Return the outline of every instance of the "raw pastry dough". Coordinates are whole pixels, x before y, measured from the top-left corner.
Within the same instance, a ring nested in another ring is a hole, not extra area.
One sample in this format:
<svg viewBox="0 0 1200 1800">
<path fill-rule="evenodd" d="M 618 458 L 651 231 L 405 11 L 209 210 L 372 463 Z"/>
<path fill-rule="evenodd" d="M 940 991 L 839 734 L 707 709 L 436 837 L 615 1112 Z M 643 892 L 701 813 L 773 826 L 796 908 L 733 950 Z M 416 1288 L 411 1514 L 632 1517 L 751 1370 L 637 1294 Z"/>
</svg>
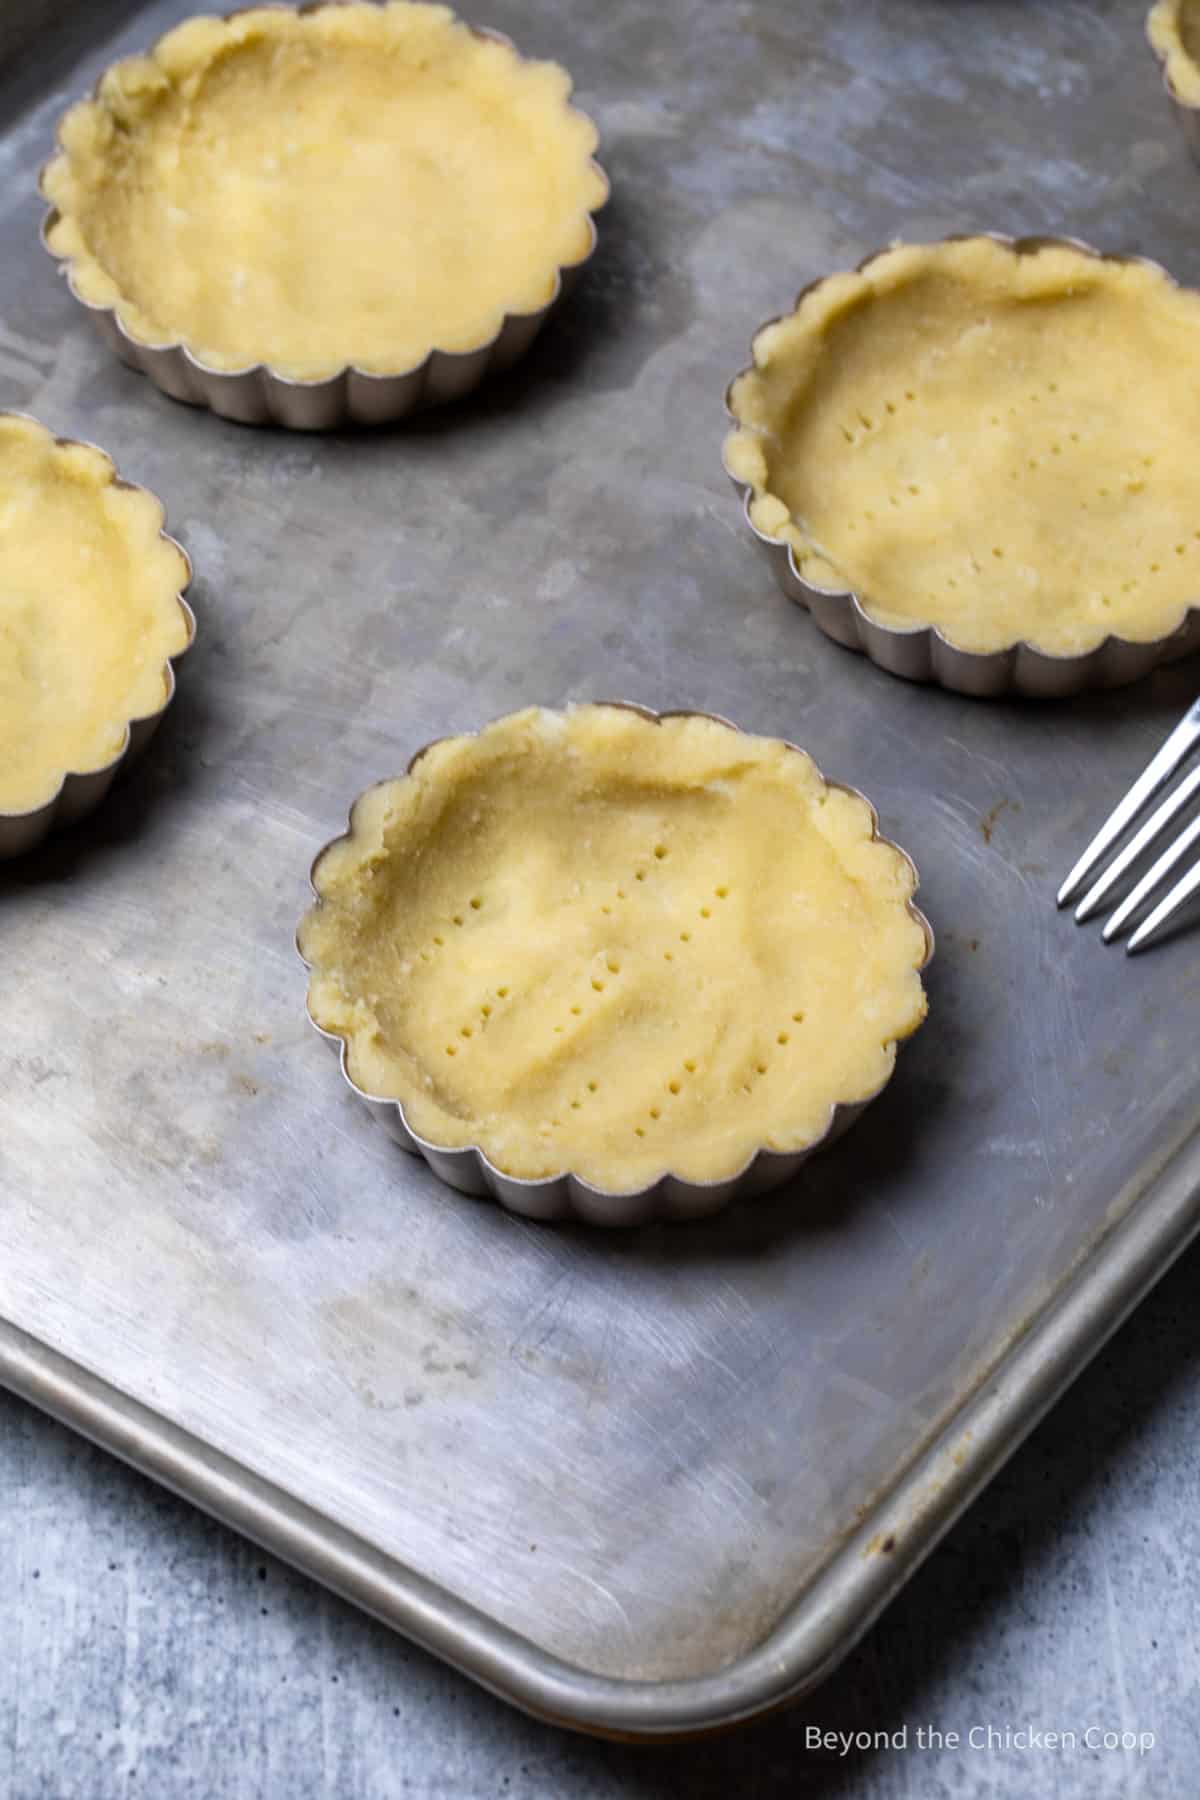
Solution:
<svg viewBox="0 0 1200 1800">
<path fill-rule="evenodd" d="M 490 342 L 507 313 L 534 312 L 553 298 L 559 269 L 585 258 L 593 241 L 589 212 L 604 202 L 607 184 L 591 159 L 597 136 L 591 122 L 567 105 L 570 79 L 556 64 L 523 62 L 511 48 L 473 33 L 443 6 L 395 3 L 330 6 L 308 13 L 257 8 L 228 20 L 194 18 L 168 33 L 149 55 L 117 64 L 103 79 L 97 97 L 71 109 L 60 128 L 61 152 L 43 176 L 43 192 L 60 212 L 47 237 L 54 254 L 73 259 L 73 282 L 82 299 L 116 309 L 130 335 L 146 343 L 184 341 L 203 363 L 224 371 L 264 362 L 296 380 L 321 380 L 350 364 L 375 374 L 396 374 L 420 363 L 432 348 L 467 352 Z"/>
<path fill-rule="evenodd" d="M 1177 99 L 1187 106 L 1200 107 L 1200 4 L 1195 0 L 1159 0 L 1148 16 L 1147 31 L 1151 44 L 1162 60 L 1169 87 Z"/>
<path fill-rule="evenodd" d="M 351 833 L 322 854 L 314 878 L 320 900 L 302 923 L 299 946 L 312 967 L 308 1007 L 317 1025 L 347 1040 L 349 1074 L 366 1093 L 402 1100 L 410 1128 L 438 1146 L 480 1145 L 501 1171 L 531 1179 L 567 1169 L 610 1191 L 638 1187 L 668 1169 L 697 1182 L 734 1174 L 761 1145 L 796 1150 L 824 1134 L 834 1105 L 873 1096 L 892 1073 L 896 1042 L 916 1029 L 926 1010 L 919 970 L 927 955 L 926 931 L 909 904 L 916 878 L 907 857 L 873 835 L 872 811 L 862 799 L 825 784 L 806 754 L 694 715 L 655 722 L 621 707 L 583 706 L 562 713 L 531 709 L 430 749 L 407 776 L 367 791 L 354 810 Z"/>
<path fill-rule="evenodd" d="M 167 660 L 187 648 L 190 626 L 177 597 L 188 581 L 187 565 L 180 549 L 161 535 L 162 508 L 148 491 L 119 484 L 109 459 L 92 446 L 58 443 L 44 427 L 17 415 L 0 415 L 0 812 L 30 812 L 52 799 L 66 773 L 99 770 L 121 752 L 130 720 L 157 712 L 167 695 Z"/>
<path fill-rule="evenodd" d="M 1200 295 L 1182 289 L 1151 265 L 1106 260 L 1063 246 L 1022 252 L 986 237 L 929 246 L 899 246 L 810 290 L 793 314 L 761 330 L 754 344 L 754 366 L 734 382 L 729 405 L 741 428 L 726 441 L 726 467 L 754 490 L 750 514 L 760 530 L 791 542 L 805 578 L 821 588 L 853 590 L 869 616 L 891 627 L 933 626 L 967 652 L 992 652 L 1024 640 L 1051 655 L 1081 655 L 1112 635 L 1141 643 L 1168 635 L 1200 598 L 1200 511 L 1193 468 L 1200 435 Z"/>
</svg>

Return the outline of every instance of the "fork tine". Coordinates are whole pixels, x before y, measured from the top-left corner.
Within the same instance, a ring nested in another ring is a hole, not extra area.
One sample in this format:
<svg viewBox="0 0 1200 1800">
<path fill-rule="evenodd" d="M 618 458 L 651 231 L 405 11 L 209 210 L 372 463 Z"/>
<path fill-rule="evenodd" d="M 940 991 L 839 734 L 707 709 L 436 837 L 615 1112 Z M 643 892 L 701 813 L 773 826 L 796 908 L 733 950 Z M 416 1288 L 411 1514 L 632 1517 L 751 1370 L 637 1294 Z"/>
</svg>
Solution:
<svg viewBox="0 0 1200 1800">
<path fill-rule="evenodd" d="M 1082 923 L 1099 911 L 1108 895 L 1130 868 L 1159 836 L 1200 789 L 1200 767 L 1196 767 L 1166 798 L 1080 901 L 1074 915 L 1077 922 Z"/>
<path fill-rule="evenodd" d="M 1196 701 L 1110 816 L 1074 866 L 1059 890 L 1056 903 L 1061 907 L 1075 897 L 1097 864 L 1121 835 L 1143 806 L 1166 782 L 1200 739 L 1200 701 Z"/>
<path fill-rule="evenodd" d="M 1187 902 L 1200 891 L 1200 862 L 1198 862 L 1175 886 L 1155 910 L 1131 937 L 1126 947 L 1127 953 L 1134 954 L 1149 946 L 1162 929 Z"/>
<path fill-rule="evenodd" d="M 1191 823 L 1158 859 L 1108 921 L 1102 931 L 1103 941 L 1110 942 L 1123 931 L 1135 914 L 1140 911 L 1169 873 L 1200 838 L 1200 817 Z"/>
</svg>

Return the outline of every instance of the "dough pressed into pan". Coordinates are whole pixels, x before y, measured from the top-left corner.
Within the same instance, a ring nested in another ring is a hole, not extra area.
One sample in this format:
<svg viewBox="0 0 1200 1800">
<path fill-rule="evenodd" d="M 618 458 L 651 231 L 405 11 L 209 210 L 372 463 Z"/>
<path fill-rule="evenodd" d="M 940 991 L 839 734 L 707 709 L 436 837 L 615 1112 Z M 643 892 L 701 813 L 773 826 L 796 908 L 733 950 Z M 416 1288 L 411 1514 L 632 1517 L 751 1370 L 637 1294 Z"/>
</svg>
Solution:
<svg viewBox="0 0 1200 1800">
<path fill-rule="evenodd" d="M 168 660 L 188 647 L 190 626 L 178 599 L 189 573 L 180 549 L 161 535 L 162 509 L 150 493 L 119 482 L 110 460 L 95 447 L 57 441 L 43 426 L 20 416 L 0 414 L 0 812 L 29 812 L 52 799 L 67 773 L 101 769 L 124 749 L 129 721 L 155 713 L 168 695 Z"/>
<path fill-rule="evenodd" d="M 809 290 L 792 314 L 762 329 L 754 344 L 754 365 L 734 382 L 729 400 L 738 428 L 726 442 L 725 465 L 752 489 L 751 518 L 760 531 L 790 543 L 804 579 L 822 589 L 852 591 L 869 617 L 896 629 L 933 626 L 963 651 L 990 653 L 1024 642 L 1051 656 L 1083 655 L 1111 636 L 1146 643 L 1173 633 L 1200 597 L 1200 513 L 1193 467 L 1200 434 L 1200 298 L 1148 263 L 1103 258 L 1062 244 L 1033 248 L 976 238 L 924 246 L 898 246 Z"/>
<path fill-rule="evenodd" d="M 306 13 L 260 7 L 224 21 L 202 16 L 171 30 L 150 53 L 110 68 L 95 97 L 72 108 L 60 126 L 60 151 L 44 173 L 42 190 L 58 211 L 47 238 L 54 254 L 71 260 L 73 286 L 91 304 L 113 307 L 130 337 L 148 344 L 183 342 L 203 364 L 225 371 L 263 363 L 297 381 L 319 381 L 350 365 L 376 375 L 415 368 L 432 349 L 467 352 L 491 342 L 507 313 L 536 312 L 554 297 L 561 269 L 585 258 L 593 241 L 589 213 L 606 198 L 606 181 L 592 160 L 595 127 L 569 105 L 570 79 L 558 65 L 523 61 L 510 46 L 471 30 L 443 6 L 393 0 L 387 5 L 331 5 Z"/>
<path fill-rule="evenodd" d="M 740 1169 L 758 1148 L 802 1149 L 826 1133 L 835 1106 L 871 1098 L 891 1075 L 897 1046 L 923 1019 L 927 931 L 911 903 L 916 875 L 906 855 L 876 835 L 873 811 L 861 797 L 826 783 L 804 752 L 694 714 L 653 719 L 619 706 L 586 705 L 559 712 L 531 709 L 429 749 L 403 778 L 371 788 L 354 807 L 350 834 L 325 850 L 313 873 L 318 902 L 303 921 L 298 942 L 312 969 L 308 1006 L 315 1024 L 346 1041 L 349 1075 L 366 1094 L 401 1100 L 410 1129 L 436 1146 L 480 1146 L 499 1170 L 528 1179 L 568 1170 L 604 1189 L 629 1190 L 668 1170 L 695 1181 L 721 1180 Z"/>
</svg>

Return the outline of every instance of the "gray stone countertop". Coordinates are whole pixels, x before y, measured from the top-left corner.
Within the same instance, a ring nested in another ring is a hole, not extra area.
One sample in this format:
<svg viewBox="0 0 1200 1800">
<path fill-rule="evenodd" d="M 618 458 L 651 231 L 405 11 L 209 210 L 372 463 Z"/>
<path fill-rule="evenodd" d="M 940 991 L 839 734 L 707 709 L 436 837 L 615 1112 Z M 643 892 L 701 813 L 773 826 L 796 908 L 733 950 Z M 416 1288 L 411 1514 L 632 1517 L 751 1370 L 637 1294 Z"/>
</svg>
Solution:
<svg viewBox="0 0 1200 1800">
<path fill-rule="evenodd" d="M 716 1741 L 660 1749 L 583 1740 L 527 1719 L 16 1400 L 0 1394 L 0 1795 L 5 1800 L 319 1800 L 442 1800 L 587 1800 L 815 1796 L 869 1800 L 1039 1800 L 1184 1800 L 1200 1791 L 1200 1408 L 1200 1250 L 1193 1250 L 1161 1283 L 942 1545 L 848 1661 L 801 1707 Z M 865 1750 L 810 1749 L 811 1733 L 903 1733 L 908 1741 Z M 1104 1733 L 1154 1737 L 1140 1749 L 1105 1748 Z M 1043 1734 L 1075 1732 L 1077 1747 L 1055 1747 Z M 928 1748 L 930 1728 L 962 1742 Z"/>
</svg>

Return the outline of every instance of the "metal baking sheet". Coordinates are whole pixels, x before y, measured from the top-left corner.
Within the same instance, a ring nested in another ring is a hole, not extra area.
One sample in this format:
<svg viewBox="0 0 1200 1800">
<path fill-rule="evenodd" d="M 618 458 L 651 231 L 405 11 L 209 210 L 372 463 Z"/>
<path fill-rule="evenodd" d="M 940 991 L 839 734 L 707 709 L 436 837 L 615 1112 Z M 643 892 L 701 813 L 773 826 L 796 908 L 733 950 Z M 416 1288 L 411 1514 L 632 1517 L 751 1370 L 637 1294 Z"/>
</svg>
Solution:
<svg viewBox="0 0 1200 1800">
<path fill-rule="evenodd" d="M 313 438 L 247 430 L 172 404 L 103 349 L 39 250 L 33 180 L 59 112 L 113 54 L 144 45 L 186 8 L 89 7 L 85 46 L 50 51 L 44 0 L 31 9 L 42 31 L 23 47 L 9 0 L 0 99 L 0 401 L 108 448 L 126 474 L 158 490 L 196 565 L 197 643 L 150 756 L 92 823 L 0 874 L 5 1019 L 0 1110 L 0 1378 L 532 1711 L 586 1729 L 649 1736 L 710 1729 L 765 1709 L 818 1681 L 1200 1222 L 1194 1027 L 1200 996 L 1200 937 L 1129 962 L 1053 909 L 1056 880 L 1195 691 L 1195 666 L 1069 705 L 984 704 L 902 684 L 825 640 L 762 571 L 720 467 L 721 395 L 755 328 L 806 281 L 889 238 L 970 229 L 1076 231 L 1102 246 L 1142 250 L 1195 280 L 1197 176 L 1175 136 L 1134 4 L 946 5 L 940 0 L 563 8 L 548 0 L 495 0 L 482 20 L 574 69 L 615 187 L 596 263 L 530 360 L 472 404 L 391 433 Z M 830 776 L 862 787 L 923 870 L 922 900 L 939 934 L 930 1013 L 883 1100 L 791 1189 L 695 1227 L 610 1235 L 534 1226 L 452 1194 L 371 1125 L 303 1016 L 303 973 L 291 947 L 312 852 L 342 827 L 348 800 L 426 742 L 527 702 L 588 696 L 710 709 L 809 746 Z"/>
</svg>

